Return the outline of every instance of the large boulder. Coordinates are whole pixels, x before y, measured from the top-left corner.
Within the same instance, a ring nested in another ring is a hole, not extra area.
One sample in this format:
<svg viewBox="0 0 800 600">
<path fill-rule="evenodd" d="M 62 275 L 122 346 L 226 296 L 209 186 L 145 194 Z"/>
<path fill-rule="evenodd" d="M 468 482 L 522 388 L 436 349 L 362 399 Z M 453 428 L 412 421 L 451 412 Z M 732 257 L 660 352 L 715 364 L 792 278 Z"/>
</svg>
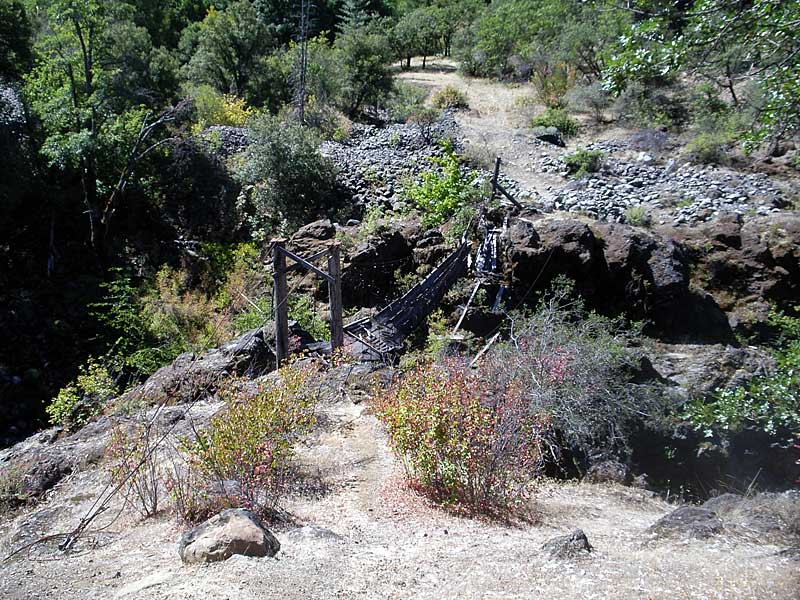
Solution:
<svg viewBox="0 0 800 600">
<path fill-rule="evenodd" d="M 179 543 L 179 553 L 184 563 L 205 563 L 223 561 L 236 554 L 256 557 L 273 556 L 280 550 L 280 543 L 252 512 L 244 509 L 226 509 L 183 535 Z"/>
<path fill-rule="evenodd" d="M 591 297 L 600 281 L 602 258 L 602 251 L 593 233 L 585 223 L 575 219 L 543 217 L 535 220 L 526 218 L 517 219 L 509 227 L 507 237 L 509 244 L 508 255 L 513 271 L 513 292 L 521 296 L 527 293 L 533 284 L 544 289 L 555 276 L 564 274 L 574 280 L 582 292 Z"/>
<path fill-rule="evenodd" d="M 193 401 L 200 395 L 209 396 L 215 393 L 220 383 L 227 377 L 241 375 L 256 377 L 274 369 L 275 363 L 273 345 L 274 341 L 274 327 L 271 323 L 266 326 L 248 332 L 224 346 L 201 353 L 186 353 L 179 356 L 170 364 L 157 370 L 144 384 L 133 388 L 121 397 L 122 404 L 144 398 L 151 404 L 166 402 L 177 404 Z M 292 333 L 296 333 L 297 327 L 295 323 Z M 306 333 L 306 341 L 310 341 Z"/>
<path fill-rule="evenodd" d="M 412 262 L 412 250 L 407 240 L 398 228 L 387 226 L 356 246 L 346 257 L 342 275 L 342 290 L 344 305 L 349 306 L 383 306 L 391 299 L 395 285 L 394 273 L 398 269 L 408 270 Z"/>
<path fill-rule="evenodd" d="M 646 531 L 657 537 L 685 537 L 697 539 L 705 539 L 723 531 L 723 522 L 714 511 L 705 508 L 693 506 L 683 506 L 662 517 Z"/>
</svg>

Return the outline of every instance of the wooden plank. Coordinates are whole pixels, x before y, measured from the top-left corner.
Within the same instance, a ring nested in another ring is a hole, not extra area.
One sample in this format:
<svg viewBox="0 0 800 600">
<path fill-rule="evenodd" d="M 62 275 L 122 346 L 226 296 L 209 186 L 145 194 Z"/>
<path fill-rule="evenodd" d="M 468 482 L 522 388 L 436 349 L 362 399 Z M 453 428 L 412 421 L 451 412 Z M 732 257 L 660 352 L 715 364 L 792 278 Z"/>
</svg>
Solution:
<svg viewBox="0 0 800 600">
<path fill-rule="evenodd" d="M 515 199 L 510 193 L 506 191 L 504 187 L 498 182 L 495 187 L 509 200 L 518 208 L 522 209 L 523 208 L 522 204 Z"/>
<path fill-rule="evenodd" d="M 332 353 L 343 346 L 344 341 L 343 318 L 342 295 L 341 280 L 340 247 L 339 243 L 332 243 L 329 248 L 328 264 L 329 280 L 330 331 L 331 333 L 331 349 Z"/>
<path fill-rule="evenodd" d="M 326 249 L 306 258 L 305 261 L 312 262 L 329 253 L 327 247 Z M 292 265 L 286 267 L 287 273 L 298 269 L 305 268 L 305 264 L 296 263 Z"/>
<path fill-rule="evenodd" d="M 276 363 L 278 367 L 289 358 L 288 335 L 288 295 L 286 273 L 286 255 L 283 246 L 286 242 L 285 238 L 272 240 L 273 248 L 273 270 L 274 312 L 276 343 L 275 351 L 276 355 Z"/>
<path fill-rule="evenodd" d="M 330 275 L 326 273 L 309 262 L 308 261 L 286 249 L 285 247 L 281 246 L 279 250 L 283 254 L 301 265 L 317 274 L 329 282 L 331 279 Z M 284 259 L 283 275 L 285 276 L 286 267 Z"/>
<path fill-rule="evenodd" d="M 472 292 L 456 325 L 450 335 L 453 336 L 456 334 L 460 327 L 474 298 L 481 284 L 481 281 L 478 281 L 475 286 Z"/>
</svg>

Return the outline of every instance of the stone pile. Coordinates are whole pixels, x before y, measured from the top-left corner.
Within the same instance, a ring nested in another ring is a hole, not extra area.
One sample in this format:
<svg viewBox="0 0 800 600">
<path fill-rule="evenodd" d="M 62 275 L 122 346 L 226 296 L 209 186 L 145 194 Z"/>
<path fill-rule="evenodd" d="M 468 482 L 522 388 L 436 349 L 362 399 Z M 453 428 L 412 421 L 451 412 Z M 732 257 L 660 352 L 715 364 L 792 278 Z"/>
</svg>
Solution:
<svg viewBox="0 0 800 600">
<path fill-rule="evenodd" d="M 640 206 L 662 224 L 680 225 L 707 222 L 724 213 L 765 216 L 780 209 L 784 203 L 782 192 L 772 184 L 765 174 L 740 174 L 714 167 L 685 164 L 679 165 L 671 160 L 665 165 L 654 165 L 649 155 L 642 153 L 636 163 L 608 158 L 600 172 L 578 181 L 573 181 L 560 189 L 550 189 L 552 196 L 543 200 L 544 211 L 560 210 L 585 214 L 593 218 L 620 223 L 626 222 L 629 209 Z M 540 159 L 541 170 L 554 172 L 556 162 L 560 163 L 559 174 L 566 176 L 563 162 L 548 155 Z"/>
</svg>

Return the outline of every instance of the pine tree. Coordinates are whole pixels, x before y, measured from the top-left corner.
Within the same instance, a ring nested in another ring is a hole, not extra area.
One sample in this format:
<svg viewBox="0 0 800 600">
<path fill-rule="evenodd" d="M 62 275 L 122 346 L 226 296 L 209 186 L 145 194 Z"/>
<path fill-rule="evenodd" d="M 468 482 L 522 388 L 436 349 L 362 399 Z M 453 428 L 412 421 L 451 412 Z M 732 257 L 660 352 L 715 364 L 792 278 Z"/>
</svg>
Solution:
<svg viewBox="0 0 800 600">
<path fill-rule="evenodd" d="M 339 12 L 340 19 L 340 23 L 338 27 L 339 31 L 343 33 L 349 30 L 357 29 L 366 24 L 370 16 L 368 11 L 369 5 L 369 0 L 344 0 Z"/>
</svg>

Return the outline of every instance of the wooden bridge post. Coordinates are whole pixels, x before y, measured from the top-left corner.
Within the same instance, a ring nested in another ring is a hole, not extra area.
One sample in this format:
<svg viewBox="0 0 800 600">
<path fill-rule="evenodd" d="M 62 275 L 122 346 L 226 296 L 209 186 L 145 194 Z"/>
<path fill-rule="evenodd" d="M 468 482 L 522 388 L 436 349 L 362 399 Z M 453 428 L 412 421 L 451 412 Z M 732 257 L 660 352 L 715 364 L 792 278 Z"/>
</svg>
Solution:
<svg viewBox="0 0 800 600">
<path fill-rule="evenodd" d="M 495 200 L 494 199 L 497 193 L 499 176 L 501 164 L 501 157 L 496 157 L 495 167 L 492 182 L 491 200 Z"/>
<path fill-rule="evenodd" d="M 329 248 L 328 261 L 328 273 L 330 277 L 328 281 L 329 293 L 330 317 L 331 349 L 332 353 L 343 346 L 344 338 L 342 296 L 341 280 L 340 247 L 339 243 L 332 243 Z"/>
<path fill-rule="evenodd" d="M 274 310 L 274 320 L 276 340 L 275 350 L 277 368 L 289 357 L 288 336 L 288 299 L 286 265 L 286 256 L 283 251 L 286 239 L 273 239 L 272 243 L 273 247 L 273 276 L 274 282 L 273 286 L 274 294 L 273 300 Z"/>
</svg>

